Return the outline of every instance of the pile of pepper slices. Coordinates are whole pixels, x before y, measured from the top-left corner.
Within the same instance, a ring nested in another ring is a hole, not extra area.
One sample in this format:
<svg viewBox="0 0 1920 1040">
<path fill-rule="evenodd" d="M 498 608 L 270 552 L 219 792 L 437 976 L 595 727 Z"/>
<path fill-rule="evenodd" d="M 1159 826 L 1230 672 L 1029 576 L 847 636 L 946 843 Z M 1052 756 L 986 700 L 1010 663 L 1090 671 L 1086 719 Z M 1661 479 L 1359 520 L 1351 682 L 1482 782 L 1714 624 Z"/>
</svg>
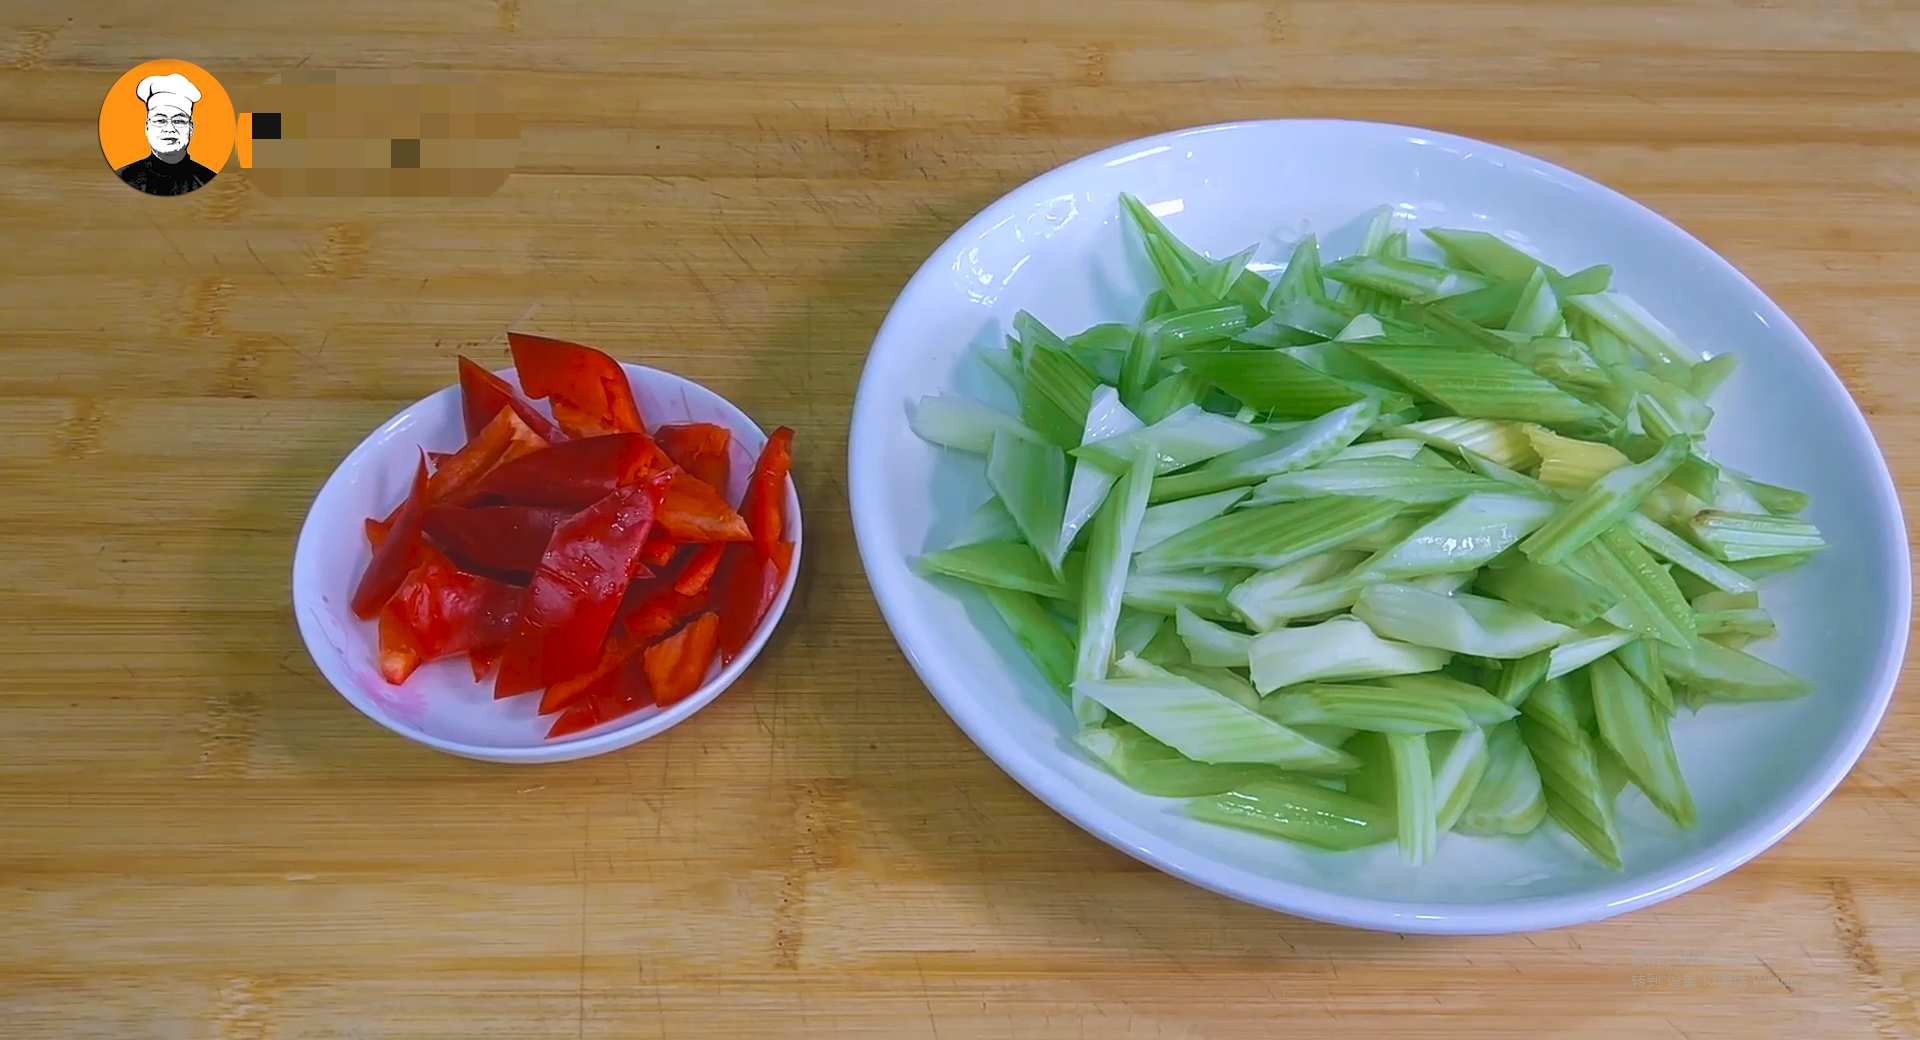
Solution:
<svg viewBox="0 0 1920 1040">
<path fill-rule="evenodd" d="M 510 332 L 510 350 L 525 394 L 550 402 L 551 420 L 500 378 L 462 356 L 458 361 L 466 444 L 454 454 L 422 453 L 408 496 L 391 515 L 364 522 L 373 556 L 354 593 L 351 609 L 364 620 L 378 619 L 380 671 L 389 683 L 402 684 L 421 663 L 466 654 L 477 682 L 493 674 L 496 699 L 541 691 L 540 715 L 556 715 L 548 738 L 574 733 L 652 705 L 670 706 L 702 686 L 716 657 L 724 666 L 741 652 L 783 586 L 793 553 L 782 527 L 793 432 L 782 426 L 768 439 L 737 511 L 723 496 L 729 481 L 730 431 L 709 423 L 662 425 L 648 434 L 625 372 L 613 358 L 588 346 Z"/>
</svg>

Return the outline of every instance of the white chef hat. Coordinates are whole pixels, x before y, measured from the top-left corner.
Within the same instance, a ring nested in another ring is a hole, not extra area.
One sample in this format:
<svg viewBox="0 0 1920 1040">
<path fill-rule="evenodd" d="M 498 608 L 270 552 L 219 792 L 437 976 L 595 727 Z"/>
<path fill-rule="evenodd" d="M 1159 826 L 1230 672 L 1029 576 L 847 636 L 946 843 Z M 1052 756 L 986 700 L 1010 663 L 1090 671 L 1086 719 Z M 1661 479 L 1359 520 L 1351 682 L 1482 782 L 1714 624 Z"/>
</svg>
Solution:
<svg viewBox="0 0 1920 1040">
<path fill-rule="evenodd" d="M 162 108 L 172 109 L 191 116 L 193 104 L 201 99 L 201 91 L 186 77 L 177 73 L 147 77 L 140 82 L 136 90 L 137 95 L 146 105 L 149 112 Z"/>
</svg>

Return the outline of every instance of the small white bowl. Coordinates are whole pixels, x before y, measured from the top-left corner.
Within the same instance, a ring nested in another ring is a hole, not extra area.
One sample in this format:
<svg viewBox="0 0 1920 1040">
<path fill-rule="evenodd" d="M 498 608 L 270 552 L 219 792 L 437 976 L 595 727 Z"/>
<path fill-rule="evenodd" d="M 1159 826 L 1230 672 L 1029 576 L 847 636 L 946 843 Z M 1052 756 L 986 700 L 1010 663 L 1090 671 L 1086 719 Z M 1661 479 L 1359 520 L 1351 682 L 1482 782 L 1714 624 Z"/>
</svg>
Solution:
<svg viewBox="0 0 1920 1040">
<path fill-rule="evenodd" d="M 653 706 L 582 732 L 549 741 L 545 735 L 555 718 L 537 716 L 537 692 L 495 701 L 491 682 L 475 683 L 465 655 L 423 665 L 400 687 L 387 683 L 376 670 L 377 624 L 357 618 L 348 607 L 353 588 L 371 559 L 362 521 L 387 514 L 403 499 L 414 475 L 419 450 L 456 451 L 465 441 L 459 389 L 456 384 L 416 402 L 377 429 L 345 458 L 314 499 L 299 537 L 291 576 L 295 615 L 309 653 L 324 676 L 351 705 L 395 733 L 438 750 L 473 759 L 518 764 L 569 761 L 623 748 L 672 728 L 711 702 L 747 670 L 784 614 L 797 581 L 801 556 L 801 508 L 791 476 L 786 490 L 786 528 L 794 548 L 793 563 L 776 600 L 741 654 L 693 694 L 664 710 Z M 726 427 L 732 433 L 728 501 L 739 502 L 767 435 L 745 413 L 712 391 L 672 373 L 623 363 L 648 426 L 704 421 Z M 497 373 L 517 388 L 517 377 L 510 368 Z"/>
<path fill-rule="evenodd" d="M 1908 547 L 1894 484 L 1864 419 L 1816 349 L 1771 300 L 1709 248 L 1650 210 L 1588 179 L 1509 149 L 1422 129 L 1337 121 L 1280 121 L 1199 128 L 1131 142 L 1050 171 L 987 208 L 940 247 L 906 286 L 879 332 L 860 383 L 849 440 L 850 502 L 858 547 L 883 614 L 914 668 L 959 726 L 1009 774 L 1063 815 L 1124 851 L 1188 881 L 1259 906 L 1341 924 L 1403 932 L 1480 933 L 1544 929 L 1592 921 L 1665 900 L 1709 881 L 1766 849 L 1813 811 L 1854 765 L 1885 711 L 1905 649 L 1911 605 Z M 1798 702 L 1714 708 L 1674 723 L 1680 761 L 1698 805 L 1697 827 L 1680 833 L 1634 792 L 1619 805 L 1625 870 L 1607 871 L 1550 825 L 1525 840 L 1443 837 L 1437 858 L 1424 869 L 1403 866 L 1392 847 L 1329 854 L 1189 819 L 1170 801 L 1127 789 L 1068 744 L 1072 716 L 996 617 L 971 594 L 914 574 L 909 559 L 942 543 L 988 492 L 977 460 L 932 448 L 909 431 L 908 402 L 941 391 L 1006 396 L 968 351 L 998 338 L 1021 307 L 1064 334 L 1104 321 L 1133 321 L 1153 273 L 1123 229 L 1116 195 L 1133 192 L 1189 244 L 1217 258 L 1258 242 L 1255 264 L 1285 261 L 1277 236 L 1312 227 L 1328 257 L 1352 252 L 1367 212 L 1390 202 L 1409 226 L 1482 228 L 1524 245 L 1566 271 L 1608 262 L 1617 287 L 1633 295 L 1698 350 L 1739 353 L 1740 368 L 1715 396 L 1709 447 L 1730 466 L 1812 494 L 1809 514 L 1832 546 L 1805 567 L 1769 582 L 1764 595 L 1781 635 L 1755 651 L 1813 681 L 1816 692 Z"/>
</svg>

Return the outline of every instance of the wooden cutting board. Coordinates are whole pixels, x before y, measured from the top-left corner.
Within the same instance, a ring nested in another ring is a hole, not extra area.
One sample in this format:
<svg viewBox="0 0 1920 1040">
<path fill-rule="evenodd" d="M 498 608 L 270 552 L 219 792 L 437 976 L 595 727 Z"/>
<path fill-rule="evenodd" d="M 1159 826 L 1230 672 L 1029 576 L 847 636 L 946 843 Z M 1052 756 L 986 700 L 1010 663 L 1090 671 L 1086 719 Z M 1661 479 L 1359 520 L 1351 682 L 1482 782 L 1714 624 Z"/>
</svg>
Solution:
<svg viewBox="0 0 1920 1040">
<path fill-rule="evenodd" d="M 0 575 L 0 1030 L 15 1037 L 1228 1038 L 1292 1036 L 1891 1038 L 1920 1036 L 1920 710 L 1904 692 L 1862 763 L 1826 807 L 1771 852 L 1707 888 L 1623 919 L 1527 937 L 1444 939 L 1361 933 L 1253 911 L 1151 871 L 1081 832 L 1024 793 L 959 734 L 908 670 L 867 594 L 848 526 L 843 464 L 850 399 L 871 337 L 898 288 L 941 240 L 992 198 L 1064 160 L 1150 132 L 1231 119 L 1317 115 L 1385 120 L 1480 136 L 1568 166 L 1652 204 L 1745 270 L 1802 324 L 1858 398 L 1907 488 L 1920 436 L 1920 9 L 1898 4 L 1320 2 L 941 3 L 600 3 L 533 0 L 126 6 L 17 0 L 0 21 Z M 464 762 L 405 743 L 357 715 L 317 677 L 288 611 L 289 557 L 308 501 L 342 455 L 397 408 L 449 382 L 456 351 L 504 364 L 499 332 L 514 321 L 686 374 L 799 435 L 797 473 L 809 511 L 805 581 L 787 624 L 749 680 L 667 737 L 591 761 L 526 770 Z M 466 200 L 268 197 L 232 167 L 193 195 L 154 199 L 117 183 L 94 140 L 101 100 L 120 73 L 149 58 L 185 58 L 245 92 L 289 69 L 428 68 L 473 72 L 502 91 L 521 121 L 518 169 L 494 195 Z"/>
</svg>

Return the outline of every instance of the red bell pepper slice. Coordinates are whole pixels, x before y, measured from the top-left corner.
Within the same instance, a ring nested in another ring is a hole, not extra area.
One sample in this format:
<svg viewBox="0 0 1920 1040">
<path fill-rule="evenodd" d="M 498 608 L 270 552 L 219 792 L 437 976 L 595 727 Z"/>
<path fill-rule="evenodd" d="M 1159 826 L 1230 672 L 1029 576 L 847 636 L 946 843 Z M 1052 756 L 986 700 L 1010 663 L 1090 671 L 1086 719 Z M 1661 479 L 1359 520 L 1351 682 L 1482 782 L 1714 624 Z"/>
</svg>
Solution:
<svg viewBox="0 0 1920 1040">
<path fill-rule="evenodd" d="M 433 506 L 425 512 L 424 533 L 459 566 L 480 573 L 527 576 L 537 567 L 555 530 L 576 511 L 568 508 L 509 504 L 468 508 Z"/>
<path fill-rule="evenodd" d="M 643 667 L 657 704 L 665 707 L 684 699 L 702 686 L 713 661 L 718 636 L 719 616 L 707 611 L 674 634 L 647 648 L 643 655 Z"/>
<path fill-rule="evenodd" d="M 643 550 L 643 561 L 656 568 L 663 568 L 670 565 L 681 547 L 679 543 L 656 528 Z"/>
<path fill-rule="evenodd" d="M 786 484 L 791 466 L 792 429 L 782 426 L 771 435 L 757 463 L 742 503 L 742 511 L 752 532 L 755 544 L 763 558 L 770 556 L 775 543 L 782 542 L 786 501 Z"/>
<path fill-rule="evenodd" d="M 623 487 L 558 526 L 520 603 L 519 619 L 500 666 L 494 696 L 505 697 L 545 687 L 583 673 L 594 665 L 637 566 L 641 549 L 652 526 L 655 506 L 650 488 L 642 486 Z"/>
<path fill-rule="evenodd" d="M 504 653 L 505 646 L 503 642 L 482 646 L 476 646 L 469 649 L 468 653 L 470 665 L 476 683 L 484 681 Z"/>
<path fill-rule="evenodd" d="M 778 541 L 770 558 L 761 558 L 755 545 L 734 545 L 728 547 L 727 555 L 713 584 L 721 620 L 719 646 L 723 664 L 729 663 L 742 652 L 777 598 L 791 567 L 792 545 Z"/>
<path fill-rule="evenodd" d="M 639 433 L 646 430 L 626 373 L 616 360 L 601 351 L 578 344 L 510 331 L 507 338 L 521 384 L 531 398 L 548 398 L 558 426 L 571 438 L 623 432 Z"/>
<path fill-rule="evenodd" d="M 364 522 L 364 530 L 371 549 L 376 552 L 392 526 L 393 515 L 386 519 L 366 518 Z"/>
<path fill-rule="evenodd" d="M 437 660 L 501 641 L 511 630 L 521 590 L 490 579 L 461 571 L 439 553 L 429 548 L 423 550 L 423 558 L 383 607 L 380 622 L 381 664 L 384 678 L 400 684 L 420 662 Z"/>
<path fill-rule="evenodd" d="M 591 669 L 575 677 L 551 684 L 543 691 L 538 714 L 547 715 L 568 708 L 588 693 L 594 685 L 620 668 L 627 659 L 641 652 L 645 645 L 642 641 L 630 637 L 623 629 L 613 629 L 601 649 L 599 658 Z"/>
<path fill-rule="evenodd" d="M 706 609 L 712 599 L 707 589 L 692 595 L 682 595 L 669 586 L 654 594 L 627 616 L 625 623 L 630 635 L 644 643 L 652 641 L 673 631 L 685 619 Z"/>
<path fill-rule="evenodd" d="M 663 424 L 653 434 L 663 450 L 677 465 L 717 490 L 724 491 L 729 483 L 731 434 L 725 427 L 709 423 Z"/>
<path fill-rule="evenodd" d="M 394 516 L 389 530 L 376 550 L 353 595 L 350 605 L 355 615 L 365 620 L 373 619 L 419 561 L 422 529 L 428 483 L 427 465 L 422 452 L 409 495 Z"/>
<path fill-rule="evenodd" d="M 428 485 L 428 500 L 433 503 L 459 504 L 471 499 L 476 485 L 499 466 L 547 449 L 547 443 L 510 409 L 502 408 L 486 426 L 434 472 Z"/>
<path fill-rule="evenodd" d="M 520 396 L 507 382 L 464 356 L 458 358 L 459 383 L 461 390 L 463 415 L 467 436 L 472 439 L 503 408 L 511 408 L 527 426 L 547 442 L 554 442 L 564 437 L 547 417 L 530 402 Z"/>
<path fill-rule="evenodd" d="M 548 732 L 548 739 L 569 735 L 630 714 L 654 703 L 651 692 L 646 686 L 638 655 L 630 658 L 617 672 L 602 676 L 596 680 L 584 696 L 562 712 Z"/>
<path fill-rule="evenodd" d="M 749 541 L 753 537 L 746 520 L 733 510 L 713 487 L 683 470 L 672 471 L 661 499 L 657 522 L 666 535 L 679 541 L 699 543 Z"/>
<path fill-rule="evenodd" d="M 706 590 L 719 566 L 726 547 L 725 543 L 707 543 L 696 550 L 673 584 L 674 591 L 684 596 L 694 596 Z"/>
<path fill-rule="evenodd" d="M 497 498 L 511 504 L 584 509 L 622 487 L 636 484 L 671 469 L 672 463 L 645 434 L 622 433 L 563 442 L 500 465 L 472 488 L 475 502 Z"/>
</svg>

